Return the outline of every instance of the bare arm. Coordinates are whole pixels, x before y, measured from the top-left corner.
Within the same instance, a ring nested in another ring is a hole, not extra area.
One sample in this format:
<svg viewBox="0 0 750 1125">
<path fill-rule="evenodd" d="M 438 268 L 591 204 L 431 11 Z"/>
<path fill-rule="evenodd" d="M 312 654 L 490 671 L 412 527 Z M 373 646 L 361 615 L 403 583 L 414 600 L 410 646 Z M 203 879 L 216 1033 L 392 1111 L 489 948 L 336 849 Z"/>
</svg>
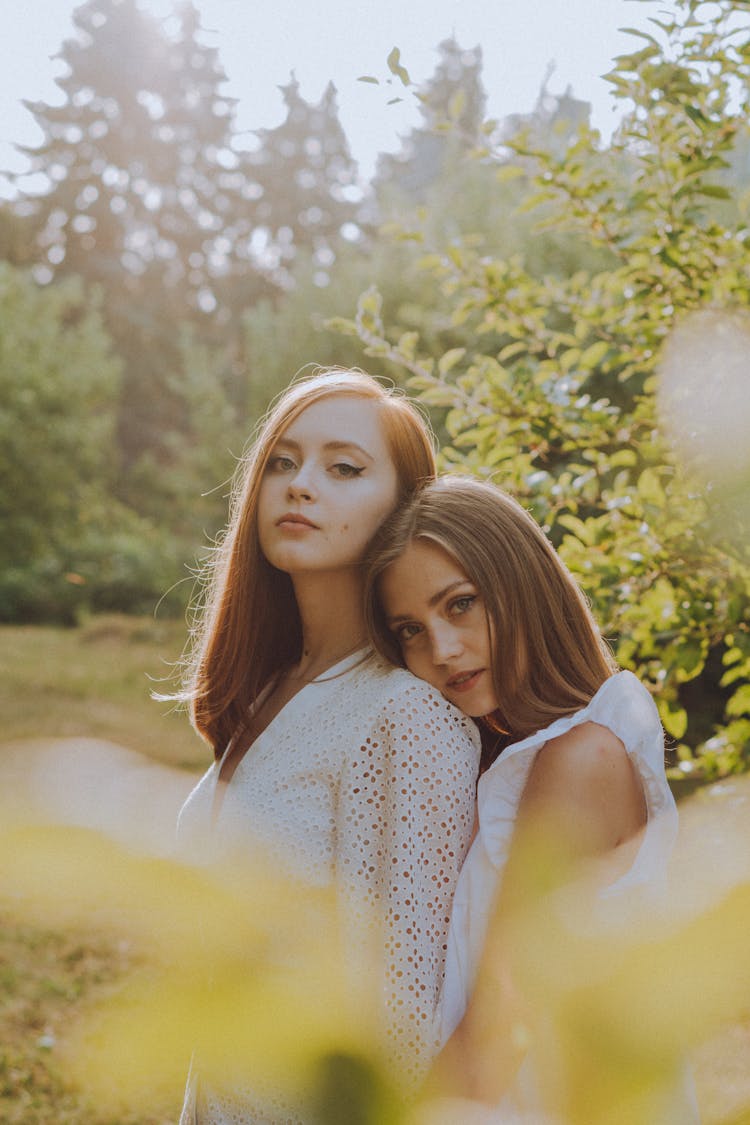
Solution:
<svg viewBox="0 0 750 1125">
<path fill-rule="evenodd" d="M 435 1071 L 436 1084 L 449 1092 L 493 1104 L 498 1101 L 517 1069 L 529 1043 L 529 1015 L 527 1003 L 516 986 L 513 962 L 514 937 L 527 925 L 543 924 L 543 905 L 552 891 L 569 882 L 583 880 L 588 895 L 615 879 L 631 861 L 647 818 L 641 783 L 622 743 L 607 728 L 588 722 L 545 744 L 536 756 L 521 799 L 509 855 L 491 922 L 477 981 L 466 1015 L 445 1047 Z"/>
</svg>

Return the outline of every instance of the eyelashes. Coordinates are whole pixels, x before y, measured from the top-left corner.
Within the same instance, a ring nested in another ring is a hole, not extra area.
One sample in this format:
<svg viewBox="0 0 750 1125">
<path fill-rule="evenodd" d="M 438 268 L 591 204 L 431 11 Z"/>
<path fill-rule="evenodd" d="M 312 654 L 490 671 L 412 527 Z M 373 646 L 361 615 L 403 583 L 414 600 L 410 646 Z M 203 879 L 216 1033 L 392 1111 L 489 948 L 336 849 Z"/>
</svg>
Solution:
<svg viewBox="0 0 750 1125">
<path fill-rule="evenodd" d="M 299 467 L 292 457 L 284 454 L 278 454 L 269 458 L 267 465 L 267 471 L 280 474 L 296 472 Z M 326 470 L 339 479 L 357 479 L 364 471 L 364 467 L 345 462 L 336 462 Z"/>
<path fill-rule="evenodd" d="M 338 471 L 338 475 L 344 479 L 350 479 L 358 477 L 364 472 L 364 466 L 358 466 L 347 463 L 338 463 L 331 467 Z"/>
<path fill-rule="evenodd" d="M 472 609 L 480 603 L 480 595 L 475 593 L 465 593 L 452 598 L 441 612 L 448 618 L 455 619 L 469 613 Z M 424 624 L 419 621 L 407 621 L 395 625 L 391 630 L 398 643 L 403 646 L 413 641 L 425 632 Z M 471 627 L 471 622 L 467 622 L 467 627 Z"/>
<path fill-rule="evenodd" d="M 459 616 L 471 609 L 477 600 L 477 595 L 473 594 L 464 594 L 455 599 L 450 605 L 449 610 L 453 616 Z"/>
</svg>

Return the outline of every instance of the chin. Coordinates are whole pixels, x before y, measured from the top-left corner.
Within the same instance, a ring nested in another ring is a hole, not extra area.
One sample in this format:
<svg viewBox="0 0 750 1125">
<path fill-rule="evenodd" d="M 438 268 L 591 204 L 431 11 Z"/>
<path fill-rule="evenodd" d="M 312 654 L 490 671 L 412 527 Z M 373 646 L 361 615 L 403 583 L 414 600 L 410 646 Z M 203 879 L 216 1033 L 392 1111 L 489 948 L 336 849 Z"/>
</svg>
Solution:
<svg viewBox="0 0 750 1125">
<path fill-rule="evenodd" d="M 460 701 L 454 698 L 452 699 L 446 696 L 452 704 L 468 717 L 476 720 L 484 718 L 489 714 L 496 710 L 496 705 L 494 701 L 482 700 L 475 701 L 469 700 Z"/>
</svg>

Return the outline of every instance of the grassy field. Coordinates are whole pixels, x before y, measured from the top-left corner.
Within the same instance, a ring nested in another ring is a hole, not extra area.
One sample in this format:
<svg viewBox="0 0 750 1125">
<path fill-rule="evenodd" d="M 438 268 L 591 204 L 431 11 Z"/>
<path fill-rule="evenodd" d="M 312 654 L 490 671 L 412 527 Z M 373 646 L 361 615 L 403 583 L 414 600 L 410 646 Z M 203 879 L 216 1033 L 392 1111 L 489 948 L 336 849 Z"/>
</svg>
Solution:
<svg viewBox="0 0 750 1125">
<path fill-rule="evenodd" d="M 208 750 L 192 732 L 185 714 L 151 699 L 150 692 L 161 687 L 180 655 L 185 639 L 184 624 L 107 616 L 71 630 L 47 627 L 0 627 L 0 701 L 4 723 L 0 744 L 0 762 L 5 741 L 82 736 L 107 740 L 138 751 L 166 765 L 194 771 L 208 764 Z M 128 943 L 94 932 L 56 928 L 17 910 L 12 903 L 0 902 L 0 1121 L 13 1125 L 165 1125 L 176 1120 L 182 1090 L 176 1090 L 145 1114 L 103 1115 L 66 1077 L 56 1044 L 89 1004 L 117 989 L 143 959 Z M 704 1125 L 750 1125 L 750 1017 L 715 1036 L 695 1053 L 694 1066 Z"/>
<path fill-rule="evenodd" d="M 168 680 L 185 644 L 186 630 L 183 622 L 114 616 L 99 617 L 76 629 L 66 629 L 47 626 L 0 626 L 0 713 L 3 719 L 0 743 L 26 738 L 86 736 L 111 741 L 141 752 L 165 764 L 196 769 L 209 762 L 209 751 L 191 729 L 186 714 L 171 704 L 153 701 L 151 692 L 174 690 L 174 679 Z"/>
</svg>

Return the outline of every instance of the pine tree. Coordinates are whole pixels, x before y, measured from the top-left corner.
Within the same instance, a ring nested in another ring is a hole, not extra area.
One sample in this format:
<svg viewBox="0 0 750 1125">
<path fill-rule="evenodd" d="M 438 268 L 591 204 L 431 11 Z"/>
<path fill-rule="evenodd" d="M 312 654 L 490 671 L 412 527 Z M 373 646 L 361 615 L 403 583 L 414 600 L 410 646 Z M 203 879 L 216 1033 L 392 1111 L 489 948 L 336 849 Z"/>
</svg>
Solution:
<svg viewBox="0 0 750 1125">
<path fill-rule="evenodd" d="M 191 2 L 181 5 L 178 36 L 171 41 L 156 20 L 140 10 L 135 0 L 89 0 L 73 13 L 79 37 L 66 41 L 60 53 L 69 73 L 57 81 L 67 98 L 61 107 L 26 102 L 46 136 L 37 148 L 25 148 L 33 171 L 45 175 L 48 189 L 31 200 L 46 276 L 73 272 L 106 284 L 123 271 L 137 290 L 137 279 L 147 275 L 166 290 L 179 289 L 182 302 L 208 313 L 217 308 L 211 282 L 229 273 L 233 259 L 232 217 L 243 208 L 243 181 L 232 146 L 233 102 L 220 92 L 226 78 L 214 49 L 201 44 L 199 14 Z"/>
<path fill-rule="evenodd" d="M 294 260 L 303 250 L 311 253 L 321 283 L 325 284 L 326 272 L 333 262 L 343 233 L 355 238 L 358 231 L 358 202 L 357 167 L 352 157 L 339 119 L 335 87 L 329 83 L 318 105 L 307 102 L 300 94 L 298 81 L 292 76 L 290 82 L 281 88 L 287 113 L 284 122 L 276 128 L 257 130 L 259 146 L 246 154 L 245 170 L 258 198 L 256 215 L 259 227 L 254 238 L 258 260 L 280 285 L 290 285 Z"/>
<path fill-rule="evenodd" d="M 26 149 L 32 171 L 46 176 L 47 188 L 24 202 L 35 229 L 38 257 L 37 276 L 42 282 L 73 273 L 102 288 L 107 325 L 126 364 L 119 434 L 128 463 L 146 449 L 159 450 L 165 434 L 180 423 L 180 401 L 169 391 L 169 382 L 181 362 L 176 342 L 180 322 L 190 320 L 208 335 L 222 331 L 233 312 L 225 297 L 248 301 L 264 285 L 249 265 L 250 241 L 246 183 L 232 148 L 233 103 L 221 91 L 225 78 L 215 50 L 202 44 L 199 16 L 192 2 L 181 5 L 174 39 L 133 0 L 87 0 L 72 15 L 77 34 L 63 44 L 60 55 L 68 71 L 58 82 L 66 98 L 62 106 L 26 103 L 45 134 L 40 146 Z"/>
<path fill-rule="evenodd" d="M 144 97 L 138 95 L 156 87 L 160 38 L 158 24 L 139 10 L 134 0 L 90 0 L 72 14 L 77 36 L 64 42 L 58 57 L 67 65 L 68 73 L 56 81 L 66 98 L 61 106 L 25 102 L 46 137 L 39 146 L 22 148 L 30 160 L 30 172 L 46 177 L 46 190 L 28 199 L 27 208 L 35 220 L 41 267 L 37 272 L 43 281 L 64 273 L 79 273 L 88 280 L 107 283 L 124 271 L 136 278 L 141 271 L 138 263 L 126 257 L 125 235 L 146 205 L 134 185 L 144 170 L 146 143 L 152 128 Z"/>
<path fill-rule="evenodd" d="M 423 120 L 421 125 L 407 134 L 398 153 L 382 155 L 378 162 L 374 186 L 378 194 L 390 184 L 421 202 L 428 190 L 449 167 L 460 162 L 462 155 L 483 143 L 486 96 L 482 83 L 482 51 L 480 46 L 467 50 L 463 49 L 453 37 L 441 42 L 438 47 L 440 58 L 434 73 L 420 91 L 420 110 Z"/>
</svg>

